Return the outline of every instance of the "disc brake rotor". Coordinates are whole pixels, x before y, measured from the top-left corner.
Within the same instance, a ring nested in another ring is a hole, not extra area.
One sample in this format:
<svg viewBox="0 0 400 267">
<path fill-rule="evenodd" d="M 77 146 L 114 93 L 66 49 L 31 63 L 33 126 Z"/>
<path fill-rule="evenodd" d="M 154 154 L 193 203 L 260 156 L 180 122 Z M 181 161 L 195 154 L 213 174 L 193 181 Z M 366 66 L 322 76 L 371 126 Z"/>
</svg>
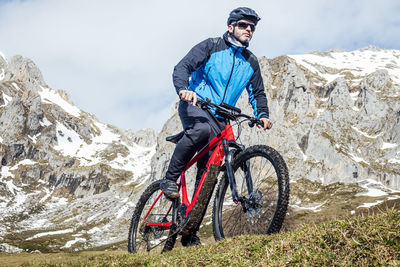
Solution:
<svg viewBox="0 0 400 267">
<path fill-rule="evenodd" d="M 258 190 L 255 190 L 250 194 L 248 198 L 247 205 L 246 215 L 251 218 L 252 218 L 258 215 L 261 211 L 262 206 L 263 202 L 263 197 L 262 193 Z"/>
</svg>

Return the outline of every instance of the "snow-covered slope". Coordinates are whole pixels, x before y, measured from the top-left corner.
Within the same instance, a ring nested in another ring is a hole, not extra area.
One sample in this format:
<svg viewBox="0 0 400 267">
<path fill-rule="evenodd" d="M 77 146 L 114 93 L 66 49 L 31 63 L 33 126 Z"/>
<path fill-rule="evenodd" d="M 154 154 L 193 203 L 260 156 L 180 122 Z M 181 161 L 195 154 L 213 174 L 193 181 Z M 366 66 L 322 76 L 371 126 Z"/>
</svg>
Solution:
<svg viewBox="0 0 400 267">
<path fill-rule="evenodd" d="M 307 69 L 317 77 L 323 78 L 326 81 L 321 81 L 320 85 L 329 83 L 340 77 L 346 78 L 350 78 L 352 83 L 360 83 L 363 77 L 375 72 L 375 71 L 385 69 L 395 84 L 400 84 L 400 50 L 383 50 L 372 46 L 366 48 L 349 52 L 333 50 L 332 52 L 327 52 L 323 53 L 319 52 L 309 54 L 297 55 L 289 55 L 289 57 L 295 60 L 299 64 Z"/>
</svg>

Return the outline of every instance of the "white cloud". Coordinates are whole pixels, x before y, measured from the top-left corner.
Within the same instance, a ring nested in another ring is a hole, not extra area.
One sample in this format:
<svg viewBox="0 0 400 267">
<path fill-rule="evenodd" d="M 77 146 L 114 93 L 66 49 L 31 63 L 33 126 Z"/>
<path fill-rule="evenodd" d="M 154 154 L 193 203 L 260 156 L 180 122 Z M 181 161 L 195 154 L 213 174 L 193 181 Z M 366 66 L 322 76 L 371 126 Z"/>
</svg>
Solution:
<svg viewBox="0 0 400 267">
<path fill-rule="evenodd" d="M 168 109 L 176 98 L 171 77 L 173 67 L 193 45 L 208 37 L 219 36 L 225 31 L 227 15 L 235 7 L 245 5 L 240 1 L 182 1 L 134 1 L 130 0 L 100 1 L 89 0 L 85 1 L 33 0 L 29 1 L 0 1 L 0 50 L 9 58 L 17 53 L 33 59 L 42 71 L 46 81 L 52 88 L 66 90 L 79 107 L 98 116 L 102 121 L 126 128 L 152 127 L 158 129 L 169 116 L 169 112 L 159 112 Z M 261 1 L 246 1 L 246 5 L 255 9 L 262 18 L 250 47 L 257 56 L 275 57 L 284 54 L 304 53 L 313 50 L 326 50 L 332 48 L 351 50 L 374 43 L 384 48 L 397 48 L 400 42 L 399 15 L 400 8 L 396 1 L 319 1 L 315 0 L 301 1 Z"/>
</svg>

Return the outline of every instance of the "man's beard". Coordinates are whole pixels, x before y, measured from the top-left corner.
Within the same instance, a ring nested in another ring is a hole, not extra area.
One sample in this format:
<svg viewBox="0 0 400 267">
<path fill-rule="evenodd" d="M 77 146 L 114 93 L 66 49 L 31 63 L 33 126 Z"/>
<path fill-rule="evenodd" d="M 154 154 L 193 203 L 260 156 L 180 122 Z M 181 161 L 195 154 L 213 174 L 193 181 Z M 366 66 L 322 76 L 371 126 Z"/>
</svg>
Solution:
<svg viewBox="0 0 400 267">
<path fill-rule="evenodd" d="M 243 45 L 247 47 L 248 45 L 249 47 L 249 41 L 251 40 L 251 36 L 250 38 L 246 38 L 246 40 L 241 40 L 241 38 L 236 36 L 235 32 L 235 28 L 233 31 L 233 37 L 237 40 Z"/>
</svg>

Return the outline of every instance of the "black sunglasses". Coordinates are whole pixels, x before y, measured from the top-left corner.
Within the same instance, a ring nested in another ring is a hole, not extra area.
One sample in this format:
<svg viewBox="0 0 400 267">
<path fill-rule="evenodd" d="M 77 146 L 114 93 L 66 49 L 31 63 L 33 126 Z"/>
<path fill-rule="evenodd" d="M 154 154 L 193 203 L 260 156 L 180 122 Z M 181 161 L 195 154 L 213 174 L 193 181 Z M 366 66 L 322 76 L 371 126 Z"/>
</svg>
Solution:
<svg viewBox="0 0 400 267">
<path fill-rule="evenodd" d="M 234 25 L 232 26 L 237 26 L 242 29 L 247 29 L 248 26 L 250 26 L 251 31 L 254 32 L 255 30 L 255 25 L 253 24 L 248 23 L 244 22 L 236 22 L 232 24 Z"/>
</svg>

